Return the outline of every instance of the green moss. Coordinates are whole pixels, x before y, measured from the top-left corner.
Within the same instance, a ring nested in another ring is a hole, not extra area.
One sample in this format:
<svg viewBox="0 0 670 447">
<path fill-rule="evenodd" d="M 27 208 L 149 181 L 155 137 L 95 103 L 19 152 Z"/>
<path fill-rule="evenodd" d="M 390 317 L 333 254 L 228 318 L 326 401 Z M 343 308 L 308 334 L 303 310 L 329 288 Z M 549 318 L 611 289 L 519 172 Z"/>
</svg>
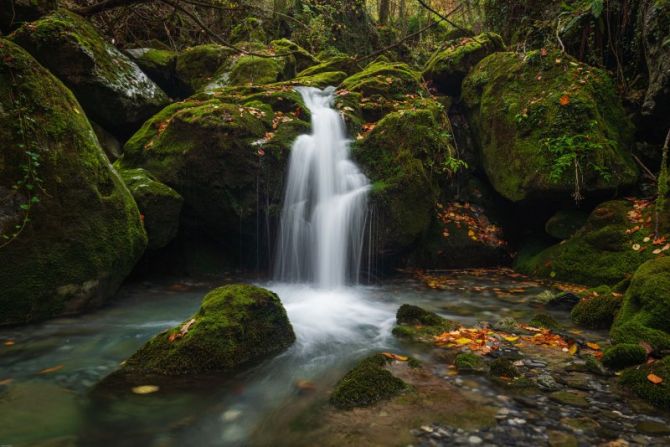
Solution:
<svg viewBox="0 0 670 447">
<path fill-rule="evenodd" d="M 518 369 L 514 365 L 509 359 L 502 358 L 498 358 L 489 363 L 490 374 L 500 377 L 514 378 L 520 376 Z"/>
<path fill-rule="evenodd" d="M 183 199 L 176 191 L 160 182 L 146 170 L 140 168 L 136 169 L 120 170 L 121 176 L 136 202 L 140 211 L 147 234 L 149 243 L 148 248 L 155 249 L 164 247 L 176 236 L 179 226 L 179 219 L 183 203 Z"/>
<path fill-rule="evenodd" d="M 623 344 L 615 345 L 605 350 L 602 361 L 605 366 L 616 369 L 622 369 L 627 367 L 644 363 L 647 359 L 647 352 L 641 345 L 621 343 Z"/>
<path fill-rule="evenodd" d="M 237 59 L 231 69 L 228 81 L 230 85 L 265 84 L 276 82 L 282 80 L 285 63 L 281 59 L 273 58 L 266 58 L 248 55 Z"/>
<path fill-rule="evenodd" d="M 206 44 L 189 48 L 179 53 L 176 57 L 176 75 L 180 82 L 184 84 L 191 94 L 192 93 L 204 87 L 211 82 L 217 72 L 223 67 L 228 67 L 231 62 L 234 51 L 219 45 L 213 44 Z"/>
<path fill-rule="evenodd" d="M 318 59 L 302 47 L 287 39 L 286 38 L 270 41 L 270 48 L 272 48 L 276 54 L 293 53 L 289 56 L 286 56 L 287 63 L 291 68 L 290 70 L 292 74 L 299 73 L 319 63 Z"/>
<path fill-rule="evenodd" d="M 670 355 L 660 360 L 651 364 L 630 368 L 624 371 L 620 379 L 620 383 L 633 391 L 640 397 L 658 407 L 668 410 L 670 409 L 670 384 L 667 378 L 670 377 Z M 665 379 L 661 384 L 654 384 L 647 379 L 647 376 L 652 373 Z"/>
<path fill-rule="evenodd" d="M 459 372 L 466 373 L 482 372 L 487 368 L 486 364 L 483 359 L 479 356 L 475 354 L 467 353 L 459 353 L 455 359 L 455 365 Z"/>
<path fill-rule="evenodd" d="M 527 199 L 543 199 L 550 197 L 566 197 L 578 190 L 581 195 L 602 191 L 609 191 L 633 184 L 637 178 L 637 168 L 630 154 L 632 126 L 624 110 L 613 83 L 606 72 L 580 63 L 562 54 L 550 54 L 545 57 L 523 58 L 515 53 L 502 52 L 492 54 L 481 61 L 463 82 L 463 98 L 470 111 L 471 119 L 478 135 L 483 167 L 494 188 L 503 196 L 515 202 Z M 575 185 L 574 164 L 575 160 L 580 168 L 579 184 Z"/>
<path fill-rule="evenodd" d="M 13 188 L 23 176 L 22 166 L 26 166 L 29 151 L 37 155 L 39 163 L 34 172 L 41 180 L 34 194 L 38 201 L 31 206 L 25 228 L 9 243 L 1 237 L 0 261 L 4 267 L 0 271 L 0 325 L 37 321 L 59 315 L 76 313 L 99 305 L 114 294 L 142 254 L 146 245 L 146 237 L 135 202 L 104 154 L 80 105 L 70 91 L 25 51 L 10 41 L 0 39 L 0 140 L 0 194 L 3 198 L 3 217 L 0 221 L 0 235 L 10 235 L 26 216 L 21 206 L 28 200 L 27 188 Z"/>
<path fill-rule="evenodd" d="M 446 47 L 435 52 L 426 63 L 423 73 L 425 79 L 432 82 L 441 92 L 453 96 L 459 96 L 462 82 L 466 76 L 475 65 L 485 57 L 494 52 L 504 50 L 504 44 L 501 37 L 494 33 L 485 33 L 474 37 L 465 38 L 449 42 Z"/>
<path fill-rule="evenodd" d="M 579 210 L 559 210 L 545 223 L 545 230 L 547 234 L 557 239 L 564 240 L 568 239 L 576 233 L 586 222 L 588 218 L 588 214 Z"/>
<path fill-rule="evenodd" d="M 189 375 L 212 372 L 232 372 L 283 351 L 295 341 L 295 336 L 284 309 L 277 295 L 270 291 L 254 286 L 242 284 L 235 284 L 214 289 L 205 296 L 198 312 L 179 326 L 163 332 L 153 338 L 125 362 L 121 373 L 133 375 L 153 374 L 170 376 Z"/>
<path fill-rule="evenodd" d="M 353 92 L 358 92 L 366 96 L 372 96 L 379 95 L 390 98 L 402 99 L 402 95 L 421 92 L 423 89 L 420 84 L 420 75 L 405 63 L 393 63 L 381 60 L 371 63 L 363 70 L 349 77 L 342 82 L 342 87 Z"/>
<path fill-rule="evenodd" d="M 337 383 L 330 399 L 330 403 L 338 409 L 350 409 L 369 406 L 392 397 L 407 389 L 407 385 L 400 379 L 393 376 L 385 367 L 387 360 L 382 354 L 375 354 L 363 360 Z"/>
<path fill-rule="evenodd" d="M 297 74 L 298 77 L 302 77 L 311 76 L 323 73 L 332 72 L 343 72 L 350 75 L 357 71 L 355 68 L 354 59 L 345 55 L 337 55 L 329 57 L 322 61 L 304 69 Z"/>
<path fill-rule="evenodd" d="M 552 317 L 549 315 L 540 313 L 535 315 L 530 321 L 529 324 L 536 327 L 546 328 L 555 331 L 561 329 L 562 326 Z"/>
<path fill-rule="evenodd" d="M 579 326 L 592 329 L 608 329 L 612 324 L 621 306 L 622 302 L 621 296 L 614 295 L 608 286 L 603 286 L 598 288 L 589 290 L 583 294 L 579 303 L 571 310 L 571 318 L 574 323 Z"/>
<path fill-rule="evenodd" d="M 429 312 L 417 306 L 403 304 L 399 309 L 396 315 L 397 324 L 392 331 L 396 337 L 417 341 L 432 343 L 435 336 L 458 327 L 458 323 L 443 318 L 433 312 Z"/>
<path fill-rule="evenodd" d="M 639 267 L 632 279 L 631 284 L 624 297 L 622 307 L 612 327 L 610 335 L 615 343 L 637 344 L 641 341 L 648 343 L 656 350 L 660 351 L 670 349 L 670 258 L 664 257 L 646 262 Z"/>
<path fill-rule="evenodd" d="M 108 129 L 126 134 L 169 102 L 164 92 L 141 71 L 138 66 L 111 44 L 88 22 L 75 14 L 64 9 L 58 10 L 34 22 L 23 26 L 9 37 L 23 47 L 70 88 L 91 118 Z"/>
<path fill-rule="evenodd" d="M 232 43 L 253 41 L 262 42 L 267 42 L 267 36 L 264 29 L 262 20 L 254 17 L 248 17 L 244 19 L 233 28 L 230 34 L 230 39 Z"/>
</svg>

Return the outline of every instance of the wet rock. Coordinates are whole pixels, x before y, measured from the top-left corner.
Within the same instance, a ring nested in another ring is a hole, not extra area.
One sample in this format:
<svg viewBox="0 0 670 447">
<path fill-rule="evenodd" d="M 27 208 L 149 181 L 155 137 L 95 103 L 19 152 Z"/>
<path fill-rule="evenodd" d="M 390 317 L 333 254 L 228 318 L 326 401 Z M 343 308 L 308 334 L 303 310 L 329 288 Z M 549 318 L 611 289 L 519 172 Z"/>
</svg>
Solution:
<svg viewBox="0 0 670 447">
<path fill-rule="evenodd" d="M 551 309 L 569 311 L 576 305 L 580 302 L 580 297 L 572 293 L 566 292 L 567 293 L 562 293 L 553 297 L 546 302 L 546 306 Z"/>
<path fill-rule="evenodd" d="M 459 353 L 456 357 L 454 363 L 459 372 L 465 374 L 478 374 L 485 373 L 488 369 L 486 362 L 479 356 L 474 354 L 466 353 Z"/>
<path fill-rule="evenodd" d="M 396 316 L 397 323 L 392 332 L 396 337 L 416 341 L 427 342 L 432 344 L 435 336 L 440 334 L 457 328 L 459 324 L 441 317 L 435 313 L 427 311 L 417 306 L 404 304 L 398 309 Z"/>
<path fill-rule="evenodd" d="M 580 210 L 559 210 L 545 223 L 545 230 L 547 234 L 557 239 L 562 240 L 568 239 L 574 235 L 576 231 L 580 229 L 586 222 L 589 214 Z"/>
<path fill-rule="evenodd" d="M 637 424 L 635 428 L 642 433 L 654 436 L 661 436 L 670 435 L 670 427 L 665 423 L 654 421 L 642 421 Z"/>
<path fill-rule="evenodd" d="M 589 404 L 584 393 L 575 391 L 556 391 L 548 395 L 550 399 L 561 404 L 584 408 L 588 407 Z"/>
<path fill-rule="evenodd" d="M 549 431 L 548 434 L 549 439 L 548 440 L 550 447 L 578 447 L 578 440 L 572 435 L 568 433 L 556 431 Z"/>
<path fill-rule="evenodd" d="M 539 374 L 534 380 L 540 388 L 546 391 L 554 391 L 559 390 L 562 388 L 550 374 L 546 373 Z"/>
</svg>

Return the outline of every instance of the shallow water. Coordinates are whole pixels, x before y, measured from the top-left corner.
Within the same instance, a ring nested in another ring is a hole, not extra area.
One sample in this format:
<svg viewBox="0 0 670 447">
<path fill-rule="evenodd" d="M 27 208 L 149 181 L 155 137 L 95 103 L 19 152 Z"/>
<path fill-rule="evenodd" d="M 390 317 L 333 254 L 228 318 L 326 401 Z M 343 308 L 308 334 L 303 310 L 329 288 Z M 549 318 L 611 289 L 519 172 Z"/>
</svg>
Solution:
<svg viewBox="0 0 670 447">
<path fill-rule="evenodd" d="M 103 393 L 90 393 L 94 386 L 153 335 L 182 321 L 195 312 L 206 291 L 220 283 L 130 285 L 113 304 L 94 313 L 75 318 L 64 318 L 37 325 L 0 331 L 0 340 L 14 345 L 0 347 L 0 436 L 0 444 L 20 445 L 49 440 L 60 440 L 66 445 L 165 446 L 211 446 L 248 445 L 252 436 L 261 433 L 260 439 L 271 439 L 273 431 L 281 431 L 271 423 L 274 414 L 293 411 L 308 395 L 324 395 L 350 366 L 371 351 L 388 350 L 407 352 L 390 334 L 398 305 L 408 302 L 423 306 L 468 325 L 508 317 L 527 319 L 535 312 L 532 298 L 546 289 L 536 284 L 504 279 L 460 274 L 453 277 L 457 283 L 452 290 L 431 290 L 409 277 L 391 281 L 383 285 L 324 291 L 305 286 L 271 283 L 262 283 L 280 296 L 296 332 L 297 341 L 288 351 L 230 379 L 211 378 L 188 382 L 162 384 L 159 393 L 135 396 L 128 388 L 107 390 Z M 567 313 L 557 313 L 557 317 L 566 319 Z M 408 352 L 421 358 L 422 352 Z M 593 333 L 593 340 L 603 334 Z"/>
</svg>

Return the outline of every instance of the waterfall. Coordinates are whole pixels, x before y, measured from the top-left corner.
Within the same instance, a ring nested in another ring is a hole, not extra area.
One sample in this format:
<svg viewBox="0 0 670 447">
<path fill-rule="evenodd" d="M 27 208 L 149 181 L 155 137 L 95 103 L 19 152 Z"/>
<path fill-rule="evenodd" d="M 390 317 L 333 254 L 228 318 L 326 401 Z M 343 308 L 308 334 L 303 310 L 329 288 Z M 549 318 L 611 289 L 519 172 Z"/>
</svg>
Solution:
<svg viewBox="0 0 670 447">
<path fill-rule="evenodd" d="M 292 282 L 311 282 L 322 288 L 334 288 L 358 281 L 367 209 L 367 193 L 370 188 L 369 180 L 349 158 L 349 141 L 346 137 L 343 119 L 332 107 L 335 89 L 331 87 L 322 90 L 300 86 L 298 90 L 311 114 L 312 134 L 299 136 L 292 145 L 276 253 L 275 280 Z"/>
</svg>

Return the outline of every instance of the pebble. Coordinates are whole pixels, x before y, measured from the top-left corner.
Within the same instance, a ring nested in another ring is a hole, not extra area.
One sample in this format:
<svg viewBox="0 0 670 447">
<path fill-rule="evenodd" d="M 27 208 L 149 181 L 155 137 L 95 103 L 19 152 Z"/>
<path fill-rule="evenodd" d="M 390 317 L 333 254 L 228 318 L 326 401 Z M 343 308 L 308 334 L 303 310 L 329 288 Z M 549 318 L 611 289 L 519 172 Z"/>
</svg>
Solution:
<svg viewBox="0 0 670 447">
<path fill-rule="evenodd" d="M 473 445 L 478 445 L 482 443 L 483 441 L 480 437 L 476 436 L 471 436 L 468 438 L 468 442 Z"/>
</svg>

